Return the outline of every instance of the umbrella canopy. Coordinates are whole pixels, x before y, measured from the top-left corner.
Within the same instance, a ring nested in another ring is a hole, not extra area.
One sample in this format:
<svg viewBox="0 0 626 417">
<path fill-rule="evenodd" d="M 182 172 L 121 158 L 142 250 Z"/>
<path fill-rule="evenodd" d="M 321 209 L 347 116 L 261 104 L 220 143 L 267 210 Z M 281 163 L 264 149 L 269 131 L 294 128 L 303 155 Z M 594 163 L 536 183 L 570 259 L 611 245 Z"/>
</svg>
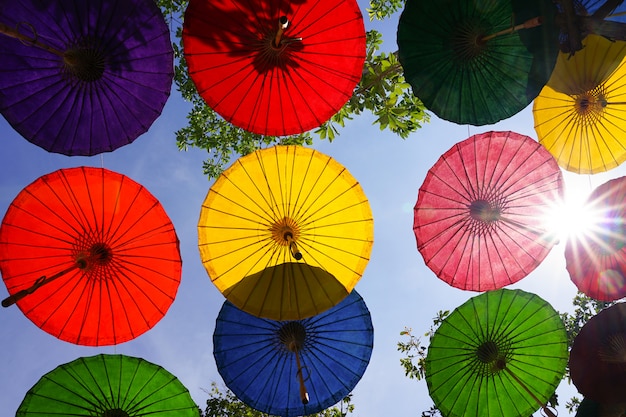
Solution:
<svg viewBox="0 0 626 417">
<path fill-rule="evenodd" d="M 373 346 L 373 329 L 370 314 L 363 300 L 356 291 L 352 291 L 341 303 L 323 313 L 303 320 L 282 322 L 259 318 L 239 310 L 231 302 L 225 302 L 218 316 L 214 336 L 214 354 L 218 369 L 226 385 L 247 405 L 270 415 L 292 417 L 314 414 L 339 402 L 354 388 L 364 373 L 369 362 Z"/>
<path fill-rule="evenodd" d="M 626 303 L 617 303 L 601 311 L 586 323 L 575 338 L 571 349 L 569 363 L 570 374 L 572 381 L 582 395 L 599 403 L 619 403 L 624 401 L 624 393 L 626 389 Z"/>
<path fill-rule="evenodd" d="M 187 390 L 176 377 L 163 368 L 140 358 L 121 355 L 98 355 L 90 357 L 82 357 L 60 366 L 46 374 L 29 390 L 17 411 L 16 417 L 32 417 L 46 415 L 120 417 L 147 416 L 164 417 L 198 417 L 198 408 Z"/>
<path fill-rule="evenodd" d="M 473 136 L 455 145 L 442 156 L 429 171 L 419 191 L 414 213 L 414 230 L 418 248 L 426 264 L 438 277 L 454 287 L 475 291 L 493 290 L 518 281 L 531 272 L 545 257 L 556 242 L 547 225 L 546 215 L 562 196 L 563 179 L 561 171 L 551 155 L 533 139 L 513 132 L 488 132 Z"/>
<path fill-rule="evenodd" d="M 583 398 L 577 410 L 575 417 L 621 417 L 626 415 L 626 403 L 618 404 L 600 404 L 588 398 Z"/>
<path fill-rule="evenodd" d="M 173 75 L 173 53 L 168 29 L 160 10 L 153 0 L 54 0 L 26 0 L 22 1 L 0 0 L 0 111 L 10 124 L 29 141 L 51 152 L 69 155 L 91 155 L 114 150 L 133 141 L 148 129 L 161 112 L 170 92 Z"/>
<path fill-rule="evenodd" d="M 446 0 L 434 2 L 413 0 L 407 1 L 399 22 L 397 37 L 399 57 L 407 81 L 411 84 L 414 93 L 427 108 L 443 119 L 460 124 L 487 125 L 509 117 L 525 108 L 539 93 L 549 78 L 552 71 L 559 51 L 558 40 L 559 31 L 553 24 L 554 7 L 551 2 L 539 0 L 490 0 L 477 2 L 472 0 Z"/>
<path fill-rule="evenodd" d="M 565 249 L 566 266 L 571 279 L 575 283 L 579 290 L 594 299 L 605 301 L 613 301 L 626 296 L 626 233 L 626 176 L 608 181 L 596 188 L 589 196 L 586 205 L 593 218 L 593 225 L 583 234 L 570 237 L 567 242 Z"/>
<path fill-rule="evenodd" d="M 211 1 L 207 0 L 190 0 L 185 15 L 183 29 L 184 52 L 190 75 L 199 93 L 211 108 L 234 125 L 258 134 L 279 136 L 301 133 L 320 126 L 336 113 L 350 98 L 356 85 L 361 78 L 365 56 L 365 29 L 359 6 L 355 0 L 246 1 L 242 0 Z"/>
<path fill-rule="evenodd" d="M 338 303 L 351 291 L 361 277 L 368 262 L 373 242 L 373 220 L 369 203 L 360 185 L 344 167 L 329 156 L 302 146 L 277 146 L 254 152 L 239 159 L 219 177 L 209 191 L 202 206 L 198 225 L 199 245 L 202 261 L 213 283 L 237 307 L 253 315 L 276 320 L 296 320 L 318 314 Z"/>
<path fill-rule="evenodd" d="M 554 155 L 560 166 L 575 173 L 588 174 L 606 171 L 616 167 L 626 160 L 626 60 L 626 42 L 614 42 L 597 35 L 588 35 L 583 42 L 585 47 L 572 57 L 565 53 L 560 53 L 552 76 L 535 101 L 533 107 L 534 122 L 539 142 Z"/>
<path fill-rule="evenodd" d="M 554 392 L 564 374 L 567 363 L 568 351 L 566 330 L 557 311 L 537 295 L 519 290 L 501 289 L 484 293 L 470 299 L 451 313 L 441 324 L 431 339 L 425 363 L 425 375 L 430 395 L 442 414 L 449 417 L 463 416 L 467 417 L 478 416 L 526 417 L 545 405 Z"/>
<path fill-rule="evenodd" d="M 175 298 L 181 276 L 181 262 L 178 241 L 173 225 L 158 200 L 143 187 L 126 176 L 100 168 L 79 167 L 59 170 L 41 177 L 22 190 L 8 208 L 0 228 L 0 271 L 10 296 L 2 302 L 4 307 L 15 303 L 29 319 L 45 331 L 62 340 L 81 345 L 104 345 L 117 344 L 134 338 L 151 328 L 162 318 Z"/>
</svg>

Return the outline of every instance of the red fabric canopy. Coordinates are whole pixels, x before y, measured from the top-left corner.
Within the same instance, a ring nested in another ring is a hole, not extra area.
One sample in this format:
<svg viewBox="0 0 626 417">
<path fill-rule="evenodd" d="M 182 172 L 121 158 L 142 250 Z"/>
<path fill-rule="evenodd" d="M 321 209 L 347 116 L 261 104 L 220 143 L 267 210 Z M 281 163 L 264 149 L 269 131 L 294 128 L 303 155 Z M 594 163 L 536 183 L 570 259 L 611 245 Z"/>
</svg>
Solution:
<svg viewBox="0 0 626 417">
<path fill-rule="evenodd" d="M 199 93 L 211 108 L 231 123 L 254 133 L 278 136 L 301 133 L 320 126 L 336 113 L 350 99 L 354 88 L 361 78 L 365 56 L 365 31 L 361 13 L 356 0 L 302 0 L 286 2 L 235 0 L 216 1 L 208 0 L 190 0 L 185 14 L 183 30 L 184 51 L 190 75 Z M 288 21 L 286 29 L 278 37 L 279 21 L 284 17 Z"/>
<path fill-rule="evenodd" d="M 443 155 L 429 171 L 420 189 L 414 212 L 414 229 L 418 248 L 426 264 L 438 277 L 452 286 L 465 290 L 484 291 L 496 289 L 513 283 L 523 278 L 539 265 L 556 242 L 547 229 L 545 217 L 550 207 L 561 198 L 563 183 L 562 174 L 552 155 L 533 139 L 513 132 L 488 132 L 473 136 L 455 145 Z"/>
<path fill-rule="evenodd" d="M 81 345 L 110 345 L 128 341 L 150 329 L 162 318 L 175 298 L 181 276 L 181 262 L 178 241 L 173 225 L 158 200 L 143 187 L 126 176 L 105 169 L 80 167 L 59 170 L 41 177 L 22 190 L 10 205 L 0 227 L 0 272 L 10 295 L 2 305 L 15 302 L 27 317 L 45 331 L 62 340 Z"/>
</svg>

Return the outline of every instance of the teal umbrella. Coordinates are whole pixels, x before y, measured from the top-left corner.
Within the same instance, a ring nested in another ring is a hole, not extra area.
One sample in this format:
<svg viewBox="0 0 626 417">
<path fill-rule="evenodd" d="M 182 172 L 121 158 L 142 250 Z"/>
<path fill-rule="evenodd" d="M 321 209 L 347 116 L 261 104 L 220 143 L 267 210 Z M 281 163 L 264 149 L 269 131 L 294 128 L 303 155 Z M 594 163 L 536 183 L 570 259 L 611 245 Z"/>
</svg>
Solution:
<svg viewBox="0 0 626 417">
<path fill-rule="evenodd" d="M 465 416 L 527 417 L 540 408 L 551 416 L 551 412 L 545 405 L 554 392 L 564 374 L 568 359 L 566 331 L 558 313 L 545 301 L 536 295 L 519 290 L 502 289 L 484 293 L 470 299 L 451 313 L 442 323 L 431 339 L 425 363 L 425 374 L 429 392 L 435 404 L 445 417 Z"/>
<path fill-rule="evenodd" d="M 188 391 L 176 377 L 161 367 L 140 358 L 121 355 L 100 355 L 80 358 L 60 366 L 46 374 L 29 390 L 17 411 L 16 417 L 67 416 L 112 417 L 137 417 L 141 416 L 162 417 L 198 417 L 198 408 L 192 399 Z"/>
</svg>

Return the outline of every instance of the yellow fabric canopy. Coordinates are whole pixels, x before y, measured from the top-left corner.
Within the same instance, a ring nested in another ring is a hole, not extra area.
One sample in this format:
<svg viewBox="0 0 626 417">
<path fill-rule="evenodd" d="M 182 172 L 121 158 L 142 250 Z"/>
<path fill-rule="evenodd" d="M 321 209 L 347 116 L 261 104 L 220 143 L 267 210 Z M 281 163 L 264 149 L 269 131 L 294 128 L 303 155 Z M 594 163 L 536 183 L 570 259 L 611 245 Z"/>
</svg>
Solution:
<svg viewBox="0 0 626 417">
<path fill-rule="evenodd" d="M 361 277 L 368 262 L 373 242 L 373 220 L 369 203 L 360 185 L 345 168 L 329 156 L 301 146 L 276 146 L 241 157 L 219 177 L 209 191 L 202 206 L 198 227 L 201 259 L 213 283 L 237 307 L 253 315 L 274 320 L 296 320 L 318 314 L 339 303 L 353 288 Z"/>
<path fill-rule="evenodd" d="M 584 48 L 571 57 L 564 53 L 560 54 L 551 78 L 534 102 L 533 111 L 536 132 L 540 143 L 545 146 L 556 159 L 560 166 L 570 171 L 582 174 L 588 174 L 606 171 L 616 167 L 626 160 L 626 77 L 626 42 L 620 41 L 613 42 L 596 35 L 588 35 L 584 41 Z"/>
</svg>

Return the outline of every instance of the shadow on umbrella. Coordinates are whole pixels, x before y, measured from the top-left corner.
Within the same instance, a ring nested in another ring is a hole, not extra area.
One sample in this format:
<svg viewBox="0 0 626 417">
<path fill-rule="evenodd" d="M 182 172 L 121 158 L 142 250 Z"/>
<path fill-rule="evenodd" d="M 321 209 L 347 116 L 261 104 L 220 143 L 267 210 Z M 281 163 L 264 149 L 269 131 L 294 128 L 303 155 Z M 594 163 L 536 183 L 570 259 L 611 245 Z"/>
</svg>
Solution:
<svg viewBox="0 0 626 417">
<path fill-rule="evenodd" d="M 288 262 L 267 268 L 246 277 L 223 292 L 226 297 L 236 305 L 240 305 L 241 309 L 257 316 L 266 315 L 277 317 L 282 315 L 281 320 L 291 320 L 304 317 L 299 304 L 299 300 L 310 300 L 316 305 L 314 314 L 318 314 L 331 308 L 348 295 L 346 288 L 331 274 L 318 267 L 296 262 Z"/>
</svg>

